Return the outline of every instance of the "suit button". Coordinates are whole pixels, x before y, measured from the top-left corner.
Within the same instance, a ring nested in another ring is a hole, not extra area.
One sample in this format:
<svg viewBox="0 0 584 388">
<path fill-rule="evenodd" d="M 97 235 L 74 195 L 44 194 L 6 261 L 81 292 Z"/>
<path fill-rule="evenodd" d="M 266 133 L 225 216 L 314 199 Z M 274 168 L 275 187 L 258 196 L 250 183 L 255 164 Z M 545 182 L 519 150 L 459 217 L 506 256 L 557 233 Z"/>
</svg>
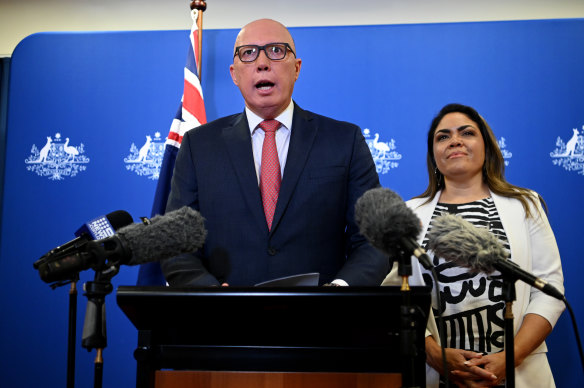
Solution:
<svg viewBox="0 0 584 388">
<path fill-rule="evenodd" d="M 277 251 L 275 248 L 269 247 L 267 251 L 270 256 L 272 256 L 276 255 Z"/>
</svg>

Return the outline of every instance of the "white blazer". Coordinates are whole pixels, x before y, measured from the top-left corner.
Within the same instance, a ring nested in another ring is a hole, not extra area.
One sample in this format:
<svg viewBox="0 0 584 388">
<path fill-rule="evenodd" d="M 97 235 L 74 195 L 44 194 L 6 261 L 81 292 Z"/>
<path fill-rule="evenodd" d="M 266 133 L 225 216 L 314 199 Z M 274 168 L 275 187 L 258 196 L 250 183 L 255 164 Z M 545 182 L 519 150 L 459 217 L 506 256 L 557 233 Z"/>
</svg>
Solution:
<svg viewBox="0 0 584 388">
<path fill-rule="evenodd" d="M 532 217 L 527 218 L 520 200 L 501 196 L 491 193 L 508 240 L 513 261 L 525 270 L 547 281 L 563 293 L 563 275 L 558 247 L 548 220 L 535 192 L 536 206 L 529 202 Z M 515 282 L 517 300 L 513 303 L 514 327 L 516 334 L 525 315 L 530 313 L 537 314 L 548 320 L 553 328 L 565 307 L 564 303 L 520 281 Z M 516 388 L 547 387 L 556 387 L 546 355 L 547 349 L 544 341 L 515 371 Z M 421 234 L 417 237 L 420 245 L 428 229 L 431 218 L 441 193 L 439 191 L 430 202 L 424 204 L 427 198 L 415 198 L 405 203 L 415 212 L 422 222 Z M 412 275 L 409 280 L 411 285 L 425 285 L 420 266 L 413 263 Z M 426 365 L 427 387 L 438 387 L 439 375 L 432 367 Z M 399 285 L 402 281 L 397 274 L 396 265 L 381 285 Z M 432 335 L 439 344 L 439 335 L 433 315 L 431 313 L 427 328 L 427 335 Z"/>
</svg>

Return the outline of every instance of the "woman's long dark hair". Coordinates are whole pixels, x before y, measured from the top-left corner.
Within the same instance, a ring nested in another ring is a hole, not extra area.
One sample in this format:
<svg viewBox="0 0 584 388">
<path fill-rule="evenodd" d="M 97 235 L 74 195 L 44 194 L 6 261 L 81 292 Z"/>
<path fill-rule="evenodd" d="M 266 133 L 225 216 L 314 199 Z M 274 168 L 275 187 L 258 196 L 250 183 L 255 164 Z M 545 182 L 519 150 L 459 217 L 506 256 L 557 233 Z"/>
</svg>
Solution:
<svg viewBox="0 0 584 388">
<path fill-rule="evenodd" d="M 426 203 L 431 201 L 439 191 L 444 188 L 444 180 L 442 175 L 437 168 L 433 150 L 435 130 L 444 116 L 450 113 L 462 113 L 477 124 L 484 141 L 485 153 L 485 161 L 483 165 L 483 179 L 491 191 L 502 196 L 518 199 L 521 203 L 526 213 L 527 217 L 533 216 L 529 208 L 529 200 L 537 209 L 536 202 L 531 191 L 527 189 L 513 185 L 506 181 L 504 175 L 505 163 L 494 133 L 488 124 L 473 107 L 457 104 L 448 104 L 442 108 L 432 121 L 427 137 L 427 165 L 429 182 L 425 191 L 415 198 L 428 198 Z M 540 195 L 539 198 L 547 213 L 547 207 Z"/>
</svg>

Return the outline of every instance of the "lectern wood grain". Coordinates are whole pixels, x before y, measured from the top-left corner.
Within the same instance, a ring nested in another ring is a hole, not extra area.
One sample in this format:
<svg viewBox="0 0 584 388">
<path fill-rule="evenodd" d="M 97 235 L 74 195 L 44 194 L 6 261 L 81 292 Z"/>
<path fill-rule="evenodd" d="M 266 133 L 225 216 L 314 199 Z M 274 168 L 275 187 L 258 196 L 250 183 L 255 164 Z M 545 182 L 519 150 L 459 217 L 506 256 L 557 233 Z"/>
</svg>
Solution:
<svg viewBox="0 0 584 388">
<path fill-rule="evenodd" d="M 401 374 L 368 373 L 320 373 L 312 372 L 308 373 L 300 372 L 222 372 L 200 371 L 155 371 L 155 388 L 392 388 L 401 386 Z"/>
</svg>

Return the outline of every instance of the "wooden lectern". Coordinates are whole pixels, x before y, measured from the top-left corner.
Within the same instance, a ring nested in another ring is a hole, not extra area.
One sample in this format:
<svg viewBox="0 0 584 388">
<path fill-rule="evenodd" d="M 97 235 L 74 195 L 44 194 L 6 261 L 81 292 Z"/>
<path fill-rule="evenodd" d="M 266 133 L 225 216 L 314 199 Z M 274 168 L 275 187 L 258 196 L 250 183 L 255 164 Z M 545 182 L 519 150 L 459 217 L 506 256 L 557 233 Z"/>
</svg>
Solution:
<svg viewBox="0 0 584 388">
<path fill-rule="evenodd" d="M 333 388 L 401 387 L 404 367 L 408 369 L 413 386 L 425 387 L 425 364 L 424 335 L 430 303 L 430 289 L 425 287 L 412 287 L 406 296 L 415 321 L 403 320 L 404 294 L 396 287 L 374 287 L 216 288 L 185 288 L 120 286 L 117 291 L 117 303 L 138 330 L 138 346 L 134 354 L 137 364 L 137 388 L 197 387 L 202 388 L 287 388 L 304 387 Z M 404 365 L 405 352 L 414 355 L 409 365 Z"/>
</svg>

